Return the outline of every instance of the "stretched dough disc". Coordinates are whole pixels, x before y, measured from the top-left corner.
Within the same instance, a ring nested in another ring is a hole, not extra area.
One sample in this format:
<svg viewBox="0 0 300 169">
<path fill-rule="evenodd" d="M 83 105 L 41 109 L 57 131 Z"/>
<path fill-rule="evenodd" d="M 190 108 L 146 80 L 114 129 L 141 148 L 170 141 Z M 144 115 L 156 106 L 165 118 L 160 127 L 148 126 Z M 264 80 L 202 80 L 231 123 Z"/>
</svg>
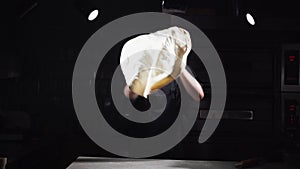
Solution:
<svg viewBox="0 0 300 169">
<path fill-rule="evenodd" d="M 130 89 L 135 93 L 142 96 L 147 97 L 152 91 L 163 87 L 177 78 L 180 74 L 185 68 L 187 57 L 192 47 L 189 33 L 185 30 L 181 28 L 175 27 L 170 27 L 170 28 L 158 31 L 157 32 L 139 36 L 130 40 L 126 42 L 122 49 L 121 53 L 120 62 L 122 71 L 125 77 L 126 82 Z"/>
</svg>

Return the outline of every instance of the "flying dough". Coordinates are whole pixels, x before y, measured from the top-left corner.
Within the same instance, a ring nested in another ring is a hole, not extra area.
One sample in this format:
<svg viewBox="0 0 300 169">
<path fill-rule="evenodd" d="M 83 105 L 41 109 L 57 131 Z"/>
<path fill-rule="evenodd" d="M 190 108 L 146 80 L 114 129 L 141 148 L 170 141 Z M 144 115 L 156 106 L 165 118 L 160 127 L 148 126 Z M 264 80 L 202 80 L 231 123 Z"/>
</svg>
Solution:
<svg viewBox="0 0 300 169">
<path fill-rule="evenodd" d="M 161 88 L 176 79 L 185 68 L 187 57 L 192 47 L 189 33 L 185 30 L 181 28 L 177 27 L 170 27 L 170 28 L 158 31 L 157 32 L 144 35 L 141 35 L 126 42 L 122 49 L 121 53 L 120 62 L 122 71 L 125 77 L 126 82 L 130 89 L 135 93 L 142 96 L 147 97 L 153 90 Z"/>
</svg>

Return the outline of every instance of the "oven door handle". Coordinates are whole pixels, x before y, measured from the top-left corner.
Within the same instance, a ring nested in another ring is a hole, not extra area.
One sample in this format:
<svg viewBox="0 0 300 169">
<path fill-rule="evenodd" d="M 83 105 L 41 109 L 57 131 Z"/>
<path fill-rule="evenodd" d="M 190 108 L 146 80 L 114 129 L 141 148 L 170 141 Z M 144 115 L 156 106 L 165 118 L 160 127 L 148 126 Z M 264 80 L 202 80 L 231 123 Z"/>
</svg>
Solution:
<svg viewBox="0 0 300 169">
<path fill-rule="evenodd" d="M 254 111 L 252 110 L 224 110 L 222 117 L 222 120 L 253 120 L 254 118 Z M 207 118 L 208 112 L 208 110 L 204 110 L 204 109 L 199 111 L 199 115 L 200 119 L 215 119 L 213 118 L 215 117 Z"/>
</svg>

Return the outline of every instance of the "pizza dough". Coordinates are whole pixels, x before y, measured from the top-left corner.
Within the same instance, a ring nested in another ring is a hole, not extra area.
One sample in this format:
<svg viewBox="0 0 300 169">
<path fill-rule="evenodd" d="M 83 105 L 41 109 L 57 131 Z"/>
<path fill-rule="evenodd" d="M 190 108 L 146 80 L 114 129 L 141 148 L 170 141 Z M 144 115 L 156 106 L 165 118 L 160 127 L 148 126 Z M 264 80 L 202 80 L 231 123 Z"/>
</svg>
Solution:
<svg viewBox="0 0 300 169">
<path fill-rule="evenodd" d="M 126 82 L 130 89 L 135 93 L 141 96 L 146 97 L 153 91 L 163 87 L 177 78 L 180 74 L 185 68 L 187 57 L 192 47 L 189 33 L 185 30 L 181 28 L 176 27 L 172 27 L 167 29 L 161 30 L 154 33 L 147 34 L 145 35 L 141 35 L 126 42 L 122 49 L 121 53 L 120 62 L 122 71 L 125 77 Z"/>
</svg>

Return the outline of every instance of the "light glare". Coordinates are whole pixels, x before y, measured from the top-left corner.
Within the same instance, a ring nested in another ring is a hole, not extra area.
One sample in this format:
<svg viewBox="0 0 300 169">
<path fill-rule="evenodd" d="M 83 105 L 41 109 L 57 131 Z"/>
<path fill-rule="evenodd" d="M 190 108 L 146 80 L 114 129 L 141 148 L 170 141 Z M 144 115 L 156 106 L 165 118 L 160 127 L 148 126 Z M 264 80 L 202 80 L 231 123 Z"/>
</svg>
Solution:
<svg viewBox="0 0 300 169">
<path fill-rule="evenodd" d="M 252 15 L 248 13 L 246 15 L 247 20 L 251 25 L 255 25 L 255 21 Z"/>
<path fill-rule="evenodd" d="M 88 19 L 90 21 L 95 20 L 93 19 L 97 18 L 99 12 L 96 8 L 96 10 L 94 10 L 89 14 Z"/>
</svg>

